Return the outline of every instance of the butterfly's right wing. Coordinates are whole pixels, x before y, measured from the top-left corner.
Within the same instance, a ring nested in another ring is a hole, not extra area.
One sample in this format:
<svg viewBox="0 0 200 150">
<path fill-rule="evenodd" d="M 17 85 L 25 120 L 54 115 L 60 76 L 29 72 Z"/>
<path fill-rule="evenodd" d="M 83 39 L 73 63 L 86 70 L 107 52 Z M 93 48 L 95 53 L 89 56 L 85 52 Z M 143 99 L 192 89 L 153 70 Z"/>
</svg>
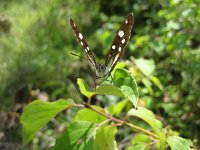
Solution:
<svg viewBox="0 0 200 150">
<path fill-rule="evenodd" d="M 131 32 L 133 25 L 134 20 L 133 19 L 133 13 L 130 13 L 126 19 L 124 21 L 118 31 L 116 35 L 110 48 L 109 54 L 108 55 L 105 61 L 105 66 L 106 66 L 108 70 L 107 71 L 109 74 L 112 71 L 116 64 L 119 59 L 123 56 L 125 49 L 126 46 L 130 38 Z"/>
<path fill-rule="evenodd" d="M 75 36 L 76 36 L 77 39 L 81 46 L 84 50 L 85 53 L 92 65 L 96 68 L 97 65 L 95 60 L 94 56 L 90 50 L 90 49 L 86 41 L 81 33 L 78 28 L 74 21 L 70 18 L 69 21 L 70 19 L 70 24 Z"/>
</svg>

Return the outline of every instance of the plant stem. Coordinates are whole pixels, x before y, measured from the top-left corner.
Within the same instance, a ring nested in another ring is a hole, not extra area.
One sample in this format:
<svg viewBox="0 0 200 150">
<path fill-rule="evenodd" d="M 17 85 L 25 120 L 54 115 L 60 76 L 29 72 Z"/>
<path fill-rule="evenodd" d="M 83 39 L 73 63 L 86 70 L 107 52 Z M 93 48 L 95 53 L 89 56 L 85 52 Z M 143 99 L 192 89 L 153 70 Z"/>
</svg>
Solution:
<svg viewBox="0 0 200 150">
<path fill-rule="evenodd" d="M 93 105 L 87 105 L 89 104 L 85 103 L 82 105 L 85 106 L 85 107 L 94 111 L 98 113 L 103 116 L 104 116 L 109 119 L 118 123 L 123 124 L 130 127 L 143 132 L 157 139 L 158 137 L 157 135 L 149 131 L 144 129 L 129 122 L 118 119 L 108 114 L 98 110 L 99 109 L 97 109 L 93 107 L 91 106 Z M 76 105 L 79 106 L 80 108 L 80 105 Z"/>
</svg>

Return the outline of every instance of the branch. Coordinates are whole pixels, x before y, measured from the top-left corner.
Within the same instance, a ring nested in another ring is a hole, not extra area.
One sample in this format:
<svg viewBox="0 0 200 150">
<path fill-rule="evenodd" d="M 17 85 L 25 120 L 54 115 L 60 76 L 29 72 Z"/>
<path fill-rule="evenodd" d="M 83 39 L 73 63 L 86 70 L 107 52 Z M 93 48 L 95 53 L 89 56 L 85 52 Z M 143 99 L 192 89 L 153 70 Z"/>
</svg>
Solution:
<svg viewBox="0 0 200 150">
<path fill-rule="evenodd" d="M 95 108 L 90 105 L 86 104 L 88 103 L 83 103 L 83 105 L 79 104 L 74 105 L 80 107 L 84 107 L 84 106 L 89 109 L 98 113 L 103 116 L 104 116 L 110 120 L 111 120 L 117 123 L 126 125 L 127 126 L 143 132 L 157 139 L 158 139 L 158 136 L 155 134 L 147 130 L 133 124 L 129 122 L 118 119 L 108 114 L 98 110 L 98 109 Z"/>
</svg>

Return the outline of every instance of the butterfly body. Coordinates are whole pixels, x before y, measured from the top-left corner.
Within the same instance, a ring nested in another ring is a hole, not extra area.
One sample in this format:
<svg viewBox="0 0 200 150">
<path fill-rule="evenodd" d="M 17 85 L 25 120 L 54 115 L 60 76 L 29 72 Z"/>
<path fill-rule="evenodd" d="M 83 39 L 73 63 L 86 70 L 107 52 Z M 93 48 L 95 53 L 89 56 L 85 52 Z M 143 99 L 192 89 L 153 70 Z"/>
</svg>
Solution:
<svg viewBox="0 0 200 150">
<path fill-rule="evenodd" d="M 79 43 L 84 50 L 85 53 L 88 59 L 92 65 L 95 69 L 96 70 L 95 75 L 96 78 L 104 78 L 109 76 L 114 68 L 119 59 L 122 57 L 125 51 L 125 48 L 130 38 L 132 28 L 133 24 L 133 13 L 130 13 L 126 19 L 125 19 L 117 33 L 112 44 L 110 48 L 109 54 L 107 56 L 104 64 L 97 63 L 94 56 L 82 34 L 79 30 L 77 26 L 74 21 L 70 18 L 70 24 L 75 35 Z"/>
<path fill-rule="evenodd" d="M 107 73 L 106 70 L 106 66 L 103 64 L 98 63 L 96 64 L 96 68 L 95 77 L 98 78 L 102 78 L 106 77 Z"/>
</svg>

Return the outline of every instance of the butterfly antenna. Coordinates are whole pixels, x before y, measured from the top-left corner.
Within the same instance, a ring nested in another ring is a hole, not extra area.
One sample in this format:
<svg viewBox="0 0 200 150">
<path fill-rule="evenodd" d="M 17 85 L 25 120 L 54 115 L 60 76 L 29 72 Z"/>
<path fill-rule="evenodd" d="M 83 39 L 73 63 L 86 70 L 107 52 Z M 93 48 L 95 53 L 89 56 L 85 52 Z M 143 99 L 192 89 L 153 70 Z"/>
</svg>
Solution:
<svg viewBox="0 0 200 150">
<path fill-rule="evenodd" d="M 86 60 L 88 59 L 82 56 L 80 56 L 76 54 L 71 52 L 70 54 L 76 56 L 80 58 L 86 59 Z"/>
</svg>

